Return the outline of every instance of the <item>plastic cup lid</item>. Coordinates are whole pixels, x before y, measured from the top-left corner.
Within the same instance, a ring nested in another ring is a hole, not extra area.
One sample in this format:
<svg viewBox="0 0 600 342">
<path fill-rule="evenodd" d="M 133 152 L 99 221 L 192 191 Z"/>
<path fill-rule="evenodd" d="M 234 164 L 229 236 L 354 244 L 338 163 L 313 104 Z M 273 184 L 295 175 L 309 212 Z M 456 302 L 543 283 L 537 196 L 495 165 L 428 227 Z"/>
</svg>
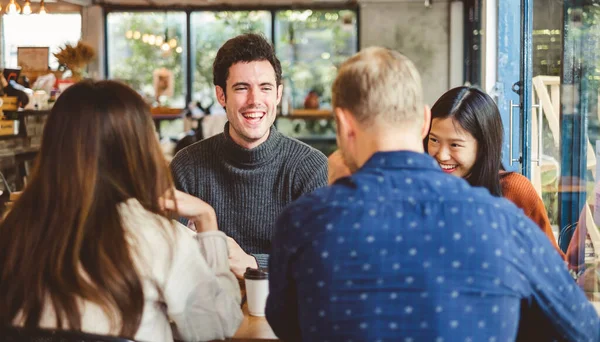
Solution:
<svg viewBox="0 0 600 342">
<path fill-rule="evenodd" d="M 268 269 L 264 268 L 251 268 L 249 266 L 244 274 L 244 278 L 246 279 L 255 280 L 259 280 L 268 279 Z"/>
</svg>

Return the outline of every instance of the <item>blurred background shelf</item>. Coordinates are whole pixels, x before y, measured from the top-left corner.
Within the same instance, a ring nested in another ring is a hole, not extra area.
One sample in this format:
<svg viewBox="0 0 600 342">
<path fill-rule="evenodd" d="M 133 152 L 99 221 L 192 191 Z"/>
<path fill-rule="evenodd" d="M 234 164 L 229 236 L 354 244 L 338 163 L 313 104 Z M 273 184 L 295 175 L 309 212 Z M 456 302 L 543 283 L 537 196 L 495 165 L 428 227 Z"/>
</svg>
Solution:
<svg viewBox="0 0 600 342">
<path fill-rule="evenodd" d="M 275 125 L 279 131 L 286 135 L 299 140 L 321 151 L 326 155 L 330 154 L 337 148 L 336 139 L 336 131 L 334 118 L 330 110 L 297 110 L 293 111 L 292 115 L 282 116 L 277 116 Z"/>
</svg>

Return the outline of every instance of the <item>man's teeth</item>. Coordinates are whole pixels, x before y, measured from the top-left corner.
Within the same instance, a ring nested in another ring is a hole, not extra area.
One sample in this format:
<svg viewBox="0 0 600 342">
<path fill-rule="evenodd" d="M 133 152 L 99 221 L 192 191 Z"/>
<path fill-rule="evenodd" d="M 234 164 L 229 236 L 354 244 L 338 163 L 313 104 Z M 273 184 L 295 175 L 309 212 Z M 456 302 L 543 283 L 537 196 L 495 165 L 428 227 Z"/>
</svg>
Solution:
<svg viewBox="0 0 600 342">
<path fill-rule="evenodd" d="M 244 114 L 242 115 L 246 118 L 259 118 L 263 116 L 263 113 L 246 113 L 248 114 Z"/>
</svg>

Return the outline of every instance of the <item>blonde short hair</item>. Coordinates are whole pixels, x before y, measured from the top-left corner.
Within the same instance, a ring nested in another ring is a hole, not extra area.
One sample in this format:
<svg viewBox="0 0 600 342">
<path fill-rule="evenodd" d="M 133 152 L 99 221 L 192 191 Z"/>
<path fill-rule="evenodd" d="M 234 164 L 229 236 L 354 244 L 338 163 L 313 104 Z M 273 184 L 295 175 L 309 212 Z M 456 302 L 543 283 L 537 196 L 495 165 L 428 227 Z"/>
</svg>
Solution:
<svg viewBox="0 0 600 342">
<path fill-rule="evenodd" d="M 338 107 L 349 110 L 360 123 L 369 126 L 377 122 L 388 124 L 409 123 L 422 123 L 423 99 L 420 76 L 415 66 L 408 58 L 396 51 L 380 47 L 371 47 L 363 50 L 351 57 L 342 64 L 332 87 L 332 103 L 334 108 Z"/>
</svg>

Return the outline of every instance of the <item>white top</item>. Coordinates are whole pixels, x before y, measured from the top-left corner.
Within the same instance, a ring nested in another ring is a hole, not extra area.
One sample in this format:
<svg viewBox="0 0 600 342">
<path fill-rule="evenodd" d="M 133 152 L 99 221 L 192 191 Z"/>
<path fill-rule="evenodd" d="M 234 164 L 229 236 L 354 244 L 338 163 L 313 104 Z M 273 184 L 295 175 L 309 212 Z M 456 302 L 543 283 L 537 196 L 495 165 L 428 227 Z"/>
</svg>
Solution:
<svg viewBox="0 0 600 342">
<path fill-rule="evenodd" d="M 233 336 L 242 320 L 243 316 L 240 306 L 241 296 L 238 283 L 229 268 L 227 243 L 225 234 L 219 231 L 196 234 L 175 221 L 171 222 L 159 216 L 146 211 L 136 199 L 130 199 L 119 206 L 125 228 L 129 234 L 128 239 L 137 254 L 132 257 L 142 279 L 145 302 L 141 323 L 135 339 L 140 341 L 157 342 L 174 341 L 169 319 L 175 324 L 178 339 L 194 341 L 204 341 L 224 338 Z M 83 300 L 79 308 L 82 315 L 82 331 L 105 335 L 118 335 L 120 329 L 117 321 L 116 327 L 111 327 L 110 319 L 98 305 Z M 55 312 L 50 305 L 46 305 L 39 327 L 48 328 L 56 328 Z"/>
</svg>

